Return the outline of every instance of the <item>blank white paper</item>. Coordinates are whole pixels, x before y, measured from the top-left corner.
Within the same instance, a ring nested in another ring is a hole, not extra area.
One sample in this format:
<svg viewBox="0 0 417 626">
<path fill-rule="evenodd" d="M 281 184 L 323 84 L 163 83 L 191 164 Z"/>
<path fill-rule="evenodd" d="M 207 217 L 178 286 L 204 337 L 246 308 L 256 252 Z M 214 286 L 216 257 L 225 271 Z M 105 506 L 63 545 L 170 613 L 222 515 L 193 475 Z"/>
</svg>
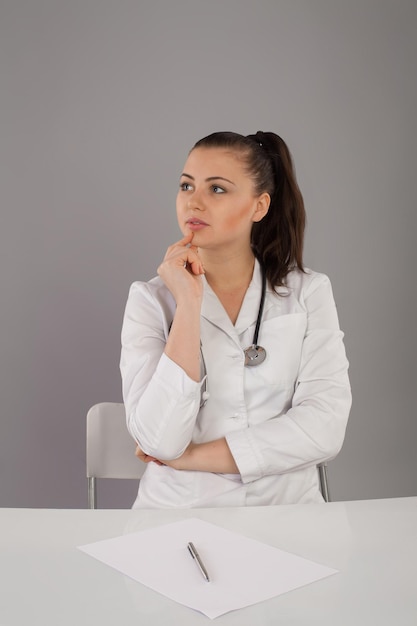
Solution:
<svg viewBox="0 0 417 626">
<path fill-rule="evenodd" d="M 290 591 L 336 573 L 337 570 L 324 566 L 196 518 L 192 518 L 146 530 L 82 546 L 79 549 L 137 581 L 175 601 L 201 612 L 212 619 L 230 611 L 242 608 Z M 205 580 L 187 549 L 187 545 L 191 540 L 194 544 L 209 574 L 210 582 Z"/>
</svg>

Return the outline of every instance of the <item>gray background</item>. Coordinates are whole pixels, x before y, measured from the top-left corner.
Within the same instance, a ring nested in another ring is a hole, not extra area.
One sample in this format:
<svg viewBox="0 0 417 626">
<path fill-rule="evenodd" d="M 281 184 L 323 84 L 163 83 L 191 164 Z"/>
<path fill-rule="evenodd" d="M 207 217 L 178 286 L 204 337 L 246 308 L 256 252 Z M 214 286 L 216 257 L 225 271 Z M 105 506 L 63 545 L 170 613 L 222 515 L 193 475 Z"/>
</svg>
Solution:
<svg viewBox="0 0 417 626">
<path fill-rule="evenodd" d="M 85 507 L 85 413 L 98 401 L 122 401 L 119 372 L 120 328 L 129 285 L 134 280 L 151 278 L 168 244 L 179 237 L 175 214 L 176 183 L 188 150 L 197 139 L 215 130 L 232 130 L 246 134 L 260 129 L 278 131 L 290 145 L 308 212 L 306 264 L 331 276 L 349 358 L 354 401 L 344 449 L 329 470 L 335 500 L 417 495 L 416 414 L 415 408 L 416 358 L 415 236 L 417 3 L 413 0 L 204 0 L 148 1 L 132 0 L 0 0 L 1 127 L 1 265 L 1 361 L 0 506 L 35 507 Z M 101 507 L 130 506 L 137 486 L 112 480 L 101 489 Z"/>
</svg>

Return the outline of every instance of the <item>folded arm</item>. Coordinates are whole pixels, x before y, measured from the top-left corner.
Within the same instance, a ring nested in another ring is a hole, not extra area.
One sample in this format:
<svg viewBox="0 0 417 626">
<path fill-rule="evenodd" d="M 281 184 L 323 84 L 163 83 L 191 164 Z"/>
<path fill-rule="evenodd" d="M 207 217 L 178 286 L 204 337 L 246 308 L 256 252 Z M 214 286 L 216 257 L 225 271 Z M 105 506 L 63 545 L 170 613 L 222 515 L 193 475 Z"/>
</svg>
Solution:
<svg viewBox="0 0 417 626">
<path fill-rule="evenodd" d="M 307 313 L 307 327 L 302 347 L 301 360 L 291 407 L 286 413 L 230 433 L 224 438 L 200 444 L 191 444 L 184 451 L 183 455 L 172 462 L 165 462 L 177 469 L 205 471 L 220 473 L 240 473 L 243 482 L 250 482 L 267 475 L 284 473 L 320 463 L 336 456 L 342 446 L 351 404 L 351 393 L 348 375 L 348 366 L 343 341 L 343 334 L 340 330 L 330 284 L 327 277 L 321 276 L 314 281 L 304 296 Z"/>
</svg>

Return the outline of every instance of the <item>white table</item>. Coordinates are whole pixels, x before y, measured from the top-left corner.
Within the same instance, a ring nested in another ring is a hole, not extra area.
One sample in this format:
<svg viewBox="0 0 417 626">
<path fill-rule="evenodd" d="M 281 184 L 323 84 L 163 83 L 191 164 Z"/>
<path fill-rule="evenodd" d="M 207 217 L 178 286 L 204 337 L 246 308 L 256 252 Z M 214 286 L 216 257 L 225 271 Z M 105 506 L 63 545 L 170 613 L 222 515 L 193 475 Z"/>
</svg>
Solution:
<svg viewBox="0 0 417 626">
<path fill-rule="evenodd" d="M 207 617 L 162 596 L 77 550 L 77 546 L 189 517 L 197 517 L 337 569 L 340 573 L 289 593 L 244 609 L 229 613 L 213 621 L 220 626 L 314 625 L 327 626 L 363 625 L 376 626 L 415 626 L 417 622 L 417 497 L 311 505 L 171 511 L 0 509 L 0 626 L 34 625 L 45 626 L 131 626 L 195 626 L 212 623 Z"/>
</svg>

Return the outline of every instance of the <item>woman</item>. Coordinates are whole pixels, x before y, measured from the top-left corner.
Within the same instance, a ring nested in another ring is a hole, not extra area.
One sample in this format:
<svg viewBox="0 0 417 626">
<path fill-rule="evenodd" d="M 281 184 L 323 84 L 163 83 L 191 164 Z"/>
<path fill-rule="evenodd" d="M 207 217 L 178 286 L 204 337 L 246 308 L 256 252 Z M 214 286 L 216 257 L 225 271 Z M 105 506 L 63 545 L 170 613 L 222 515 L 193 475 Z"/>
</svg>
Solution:
<svg viewBox="0 0 417 626">
<path fill-rule="evenodd" d="M 304 207 L 286 143 L 272 132 L 246 136 L 221 131 L 198 141 L 189 154 L 181 177 L 177 201 L 177 218 L 184 238 L 170 246 L 154 280 L 135 283 L 131 286 L 123 324 L 121 368 L 128 429 L 138 444 L 137 456 L 148 463 L 134 508 L 238 506 L 322 501 L 316 465 L 336 455 L 342 447 L 351 401 L 347 362 L 329 278 L 303 268 L 302 254 L 305 219 Z"/>
</svg>

